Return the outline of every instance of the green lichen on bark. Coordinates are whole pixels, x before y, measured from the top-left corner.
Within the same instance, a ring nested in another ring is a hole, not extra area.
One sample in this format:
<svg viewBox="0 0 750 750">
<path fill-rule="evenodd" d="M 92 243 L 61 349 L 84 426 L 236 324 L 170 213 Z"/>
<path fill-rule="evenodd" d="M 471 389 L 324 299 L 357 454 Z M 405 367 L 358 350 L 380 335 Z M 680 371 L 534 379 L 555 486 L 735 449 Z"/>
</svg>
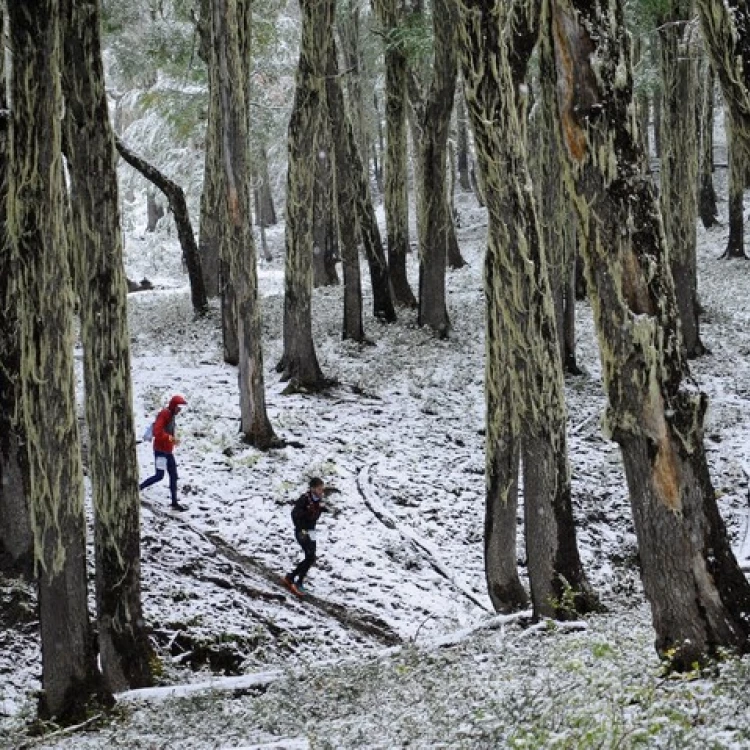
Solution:
<svg viewBox="0 0 750 750">
<path fill-rule="evenodd" d="M 459 33 L 466 97 L 489 215 L 488 244 L 485 260 L 487 438 L 488 514 L 503 513 L 512 504 L 517 482 L 517 463 L 510 458 L 521 451 L 524 463 L 527 546 L 535 614 L 552 614 L 562 578 L 582 595 L 577 604 L 584 610 L 591 604 L 577 549 L 571 509 L 562 366 L 546 263 L 527 166 L 526 105 L 523 95 L 527 66 L 538 34 L 540 3 L 473 2 L 465 0 L 460 5 Z M 490 593 L 513 588 L 514 566 L 507 557 L 485 563 L 491 575 L 505 577 L 490 583 Z"/>
<path fill-rule="evenodd" d="M 690 669 L 694 661 L 703 661 L 721 646 L 748 649 L 750 588 L 732 553 L 716 504 L 703 445 L 703 420 L 707 400 L 689 380 L 665 236 L 654 188 L 645 174 L 643 144 L 633 106 L 632 69 L 621 0 L 561 0 L 553 5 L 560 119 L 570 159 L 569 175 L 577 191 L 581 227 L 586 236 L 586 269 L 591 303 L 598 332 L 608 406 L 607 421 L 610 432 L 621 447 L 637 535 L 644 589 L 651 605 L 659 653 L 668 654 L 673 668 Z"/>
</svg>

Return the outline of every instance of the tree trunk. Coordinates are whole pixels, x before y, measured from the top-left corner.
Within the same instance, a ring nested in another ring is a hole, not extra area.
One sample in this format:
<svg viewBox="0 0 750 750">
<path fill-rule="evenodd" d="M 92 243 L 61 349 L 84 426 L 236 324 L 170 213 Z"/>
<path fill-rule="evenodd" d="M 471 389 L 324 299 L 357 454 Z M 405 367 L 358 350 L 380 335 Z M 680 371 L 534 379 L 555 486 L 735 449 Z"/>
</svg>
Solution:
<svg viewBox="0 0 750 750">
<path fill-rule="evenodd" d="M 14 162 L 9 172 L 9 234 L 16 271 L 16 299 L 18 304 L 22 412 L 29 449 L 29 501 L 35 545 L 35 566 L 38 579 L 42 661 L 41 715 L 68 722 L 82 716 L 87 702 L 98 687 L 95 650 L 87 608 L 87 584 L 83 480 L 76 414 L 73 354 L 72 296 L 63 206 L 60 115 L 62 108 L 60 85 L 61 47 L 58 9 L 56 0 L 30 0 L 9 5 L 10 41 L 13 58 L 12 91 L 13 112 L 12 133 Z"/>
<path fill-rule="evenodd" d="M 335 39 L 331 38 L 327 58 L 326 97 L 331 137 L 334 148 L 332 153 L 335 179 L 338 232 L 341 250 L 344 281 L 344 305 L 342 338 L 361 342 L 365 341 L 362 310 L 362 295 L 357 236 L 356 187 L 349 174 L 351 167 L 347 132 L 352 130 L 349 124 L 339 77 Z"/>
<path fill-rule="evenodd" d="M 33 537 L 31 531 L 28 502 L 28 465 L 25 456 L 20 397 L 20 353 L 17 332 L 19 322 L 13 284 L 14 269 L 11 260 L 7 221 L 8 177 L 9 173 L 10 119 L 8 108 L 5 56 L 0 54 L 0 363 L 0 477 L 0 571 L 9 576 L 20 575 L 29 579 L 33 576 Z M 4 5 L 0 4 L 0 38 L 6 38 Z"/>
<path fill-rule="evenodd" d="M 456 100 L 457 149 L 457 161 L 458 179 L 461 189 L 466 192 L 472 191 L 469 170 L 469 149 L 468 126 L 466 114 L 465 98 L 463 88 L 463 82 L 461 82 Z"/>
<path fill-rule="evenodd" d="M 658 650 L 676 669 L 691 669 L 724 646 L 747 650 L 750 630 L 750 587 L 734 557 L 716 504 L 703 445 L 703 424 L 707 400 L 690 381 L 680 334 L 676 298 L 656 196 L 651 181 L 642 179 L 643 149 L 633 106 L 632 71 L 621 0 L 612 5 L 584 0 L 554 3 L 554 27 L 561 122 L 576 184 L 581 225 L 589 240 L 585 245 L 588 285 L 602 352 L 603 376 L 608 398 L 606 430 L 621 447 L 637 535 L 644 590 L 651 605 Z"/>
<path fill-rule="evenodd" d="M 596 605 L 579 560 L 573 520 L 567 449 L 562 365 L 547 268 L 532 194 L 528 189 L 526 115 L 523 97 L 528 63 L 538 35 L 540 4 L 520 2 L 508 6 L 506 0 L 461 0 L 460 44 L 468 112 L 473 127 L 475 147 L 488 202 L 488 245 L 485 259 L 487 436 L 488 503 L 513 501 L 509 498 L 517 480 L 518 441 L 524 469 L 524 493 L 528 565 L 535 616 L 569 616 L 568 599 L 573 610 L 584 611 Z M 503 609 L 518 605 L 507 562 L 485 561 L 489 577 L 496 566 L 507 573 L 495 590 L 495 597 L 505 589 L 513 598 L 500 605 Z M 497 512 L 509 520 L 510 507 Z M 488 541 L 485 548 L 499 548 Z"/>
<path fill-rule="evenodd" d="M 570 295 L 575 271 L 576 235 L 573 229 L 574 217 L 571 198 L 567 192 L 562 167 L 564 155 L 559 138 L 557 122 L 557 107 L 554 74 L 554 53 L 549 43 L 542 43 L 538 51 L 539 61 L 539 95 L 532 112 L 531 131 L 530 164 L 533 170 L 532 181 L 535 188 L 536 205 L 542 244 L 545 249 L 549 272 L 549 278 L 562 362 L 567 365 L 570 359 L 575 367 L 574 339 L 567 328 L 575 323 L 575 299 Z"/>
<path fill-rule="evenodd" d="M 690 53 L 691 47 L 688 21 L 691 17 L 692 0 L 669 0 L 666 13 L 659 19 L 659 29 L 662 93 L 660 201 L 666 239 L 670 249 L 669 258 L 676 291 L 682 334 L 688 357 L 699 357 L 706 351 L 701 343 L 697 284 L 696 245 L 697 190 L 685 186 L 697 186 L 697 145 L 695 91 L 696 87 L 695 64 Z"/>
<path fill-rule="evenodd" d="M 249 159 L 247 87 L 236 83 L 249 80 L 244 61 L 249 61 L 249 45 L 251 24 L 249 0 L 212 0 L 211 34 L 217 61 L 217 88 L 220 110 L 220 162 L 225 168 L 220 182 L 227 192 L 219 196 L 225 208 L 229 223 L 222 233 L 220 254 L 227 272 L 225 294 L 229 289 L 232 305 L 225 309 L 238 317 L 229 327 L 237 330 L 238 346 L 238 376 L 241 418 L 240 429 L 245 442 L 264 450 L 278 443 L 268 418 L 266 408 L 261 339 L 261 317 L 258 296 L 257 265 L 252 226 Z"/>
<path fill-rule="evenodd" d="M 699 195 L 698 199 L 699 213 L 703 225 L 707 229 L 718 224 L 718 217 L 717 198 L 713 181 L 714 162 L 713 155 L 714 97 L 714 75 L 712 66 L 706 62 L 704 66 L 705 75 L 701 76 L 702 82 L 701 90 L 702 94 L 700 110 L 700 160 Z"/>
<path fill-rule="evenodd" d="M 65 138 L 71 201 L 71 256 L 75 269 L 84 360 L 85 402 L 89 442 L 89 469 L 94 507 L 98 638 L 102 671 L 107 689 L 112 692 L 152 685 L 150 662 L 153 656 L 143 617 L 140 572 L 140 502 L 133 418 L 129 336 L 127 321 L 127 289 L 124 271 L 114 136 L 110 125 L 99 36 L 100 18 L 98 0 L 62 0 L 64 53 L 63 88 L 65 99 Z"/>
<path fill-rule="evenodd" d="M 222 168 L 219 155 L 219 104 L 217 82 L 216 57 L 211 42 L 211 21 L 210 0 L 200 0 L 200 13 L 198 22 L 199 54 L 206 65 L 208 74 L 208 114 L 206 126 L 203 186 L 200 205 L 199 237 L 198 244 L 203 278 L 207 296 L 213 298 L 220 296 L 221 290 L 219 247 L 220 228 L 227 218 L 222 214 L 223 206 L 219 199 L 219 194 L 223 189 L 221 183 Z"/>
<path fill-rule="evenodd" d="M 167 198 L 176 226 L 184 260 L 188 270 L 191 292 L 191 300 L 194 312 L 199 316 L 205 315 L 208 309 L 208 304 L 201 264 L 201 255 L 196 244 L 184 193 L 181 187 L 156 168 L 137 155 L 118 138 L 115 138 L 115 145 L 119 154 L 127 163 L 160 189 Z"/>
<path fill-rule="evenodd" d="M 738 146 L 748 154 L 745 159 L 746 163 L 750 163 L 750 35 L 747 31 L 750 27 L 750 7 L 745 0 L 697 0 L 697 6 L 700 14 L 703 37 L 721 85 L 726 107 L 731 114 L 735 137 L 739 140 Z"/>
<path fill-rule="evenodd" d="M 152 190 L 147 190 L 147 221 L 146 232 L 154 232 L 159 221 L 164 215 L 164 208 L 156 199 L 155 195 Z"/>
<path fill-rule="evenodd" d="M 452 218 L 448 212 L 448 203 L 446 191 L 446 147 L 455 90 L 457 71 L 457 55 L 455 35 L 455 13 L 452 0 L 435 0 L 433 11 L 434 57 L 433 79 L 420 121 L 421 141 L 419 148 L 420 174 L 422 185 L 418 195 L 420 265 L 419 283 L 418 322 L 420 326 L 428 326 L 440 338 L 448 337 L 450 325 L 446 304 L 446 260 L 448 231 Z"/>
<path fill-rule="evenodd" d="M 260 143 L 257 148 L 256 163 L 256 174 L 257 186 L 255 190 L 256 200 L 256 224 L 262 227 L 266 227 L 277 224 L 277 218 L 271 189 L 267 149 L 265 143 Z"/>
<path fill-rule="evenodd" d="M 320 390 L 328 384 L 319 366 L 312 336 L 312 276 L 314 172 L 319 134 L 325 114 L 325 75 L 327 50 L 333 30 L 334 0 L 299 0 L 302 16 L 301 48 L 295 83 L 295 96 L 288 129 L 288 172 L 287 181 L 284 325 L 284 354 L 278 367 L 284 380 L 290 380 L 293 389 Z"/>
<path fill-rule="evenodd" d="M 338 259 L 338 241 L 335 211 L 335 197 L 334 170 L 332 152 L 333 145 L 331 141 L 329 127 L 320 133 L 321 143 L 319 147 L 315 167 L 313 250 L 313 287 L 337 285 L 339 281 L 336 269 L 336 263 Z"/>
<path fill-rule="evenodd" d="M 407 278 L 406 259 L 410 250 L 409 239 L 408 153 L 406 105 L 407 60 L 396 32 L 399 21 L 395 0 L 378 0 L 375 5 L 386 34 L 385 61 L 385 108 L 386 130 L 385 179 L 385 209 L 387 232 L 389 274 L 396 304 L 406 307 L 416 307 L 416 300 Z"/>
<path fill-rule="evenodd" d="M 360 8 L 361 0 L 342 0 L 343 12 L 339 14 L 337 25 L 346 74 L 344 79 L 348 95 L 350 116 L 358 151 L 361 157 L 364 173 L 369 186 L 370 178 L 369 156 L 370 152 L 370 138 L 366 122 L 365 109 L 365 100 L 362 88 L 362 73 L 363 63 L 360 32 Z"/>
<path fill-rule="evenodd" d="M 744 247 L 744 193 L 746 182 L 747 158 L 748 153 L 741 148 L 739 140 L 736 135 L 731 113 L 728 110 L 725 114 L 725 126 L 727 145 L 728 170 L 729 174 L 728 185 L 728 212 L 729 234 L 726 248 L 721 258 L 746 258 Z"/>
</svg>

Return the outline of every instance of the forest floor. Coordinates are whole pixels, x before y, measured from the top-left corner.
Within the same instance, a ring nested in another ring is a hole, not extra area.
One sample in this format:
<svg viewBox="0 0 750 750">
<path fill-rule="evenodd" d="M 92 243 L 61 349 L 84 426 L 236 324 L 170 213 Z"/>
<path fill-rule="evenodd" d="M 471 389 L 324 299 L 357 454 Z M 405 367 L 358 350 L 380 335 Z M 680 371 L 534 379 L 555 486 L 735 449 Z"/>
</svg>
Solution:
<svg viewBox="0 0 750 750">
<path fill-rule="evenodd" d="M 287 396 L 274 368 L 282 353 L 283 228 L 268 232 L 274 260 L 259 263 L 268 412 L 274 428 L 288 446 L 262 454 L 240 441 L 237 370 L 222 362 L 218 311 L 194 321 L 176 239 L 163 226 L 156 234 L 127 237 L 128 276 L 152 280 L 155 290 L 129 295 L 137 435 L 173 393 L 184 393 L 190 405 L 178 419 L 180 496 L 188 511 L 171 513 L 166 481 L 142 493 L 143 607 L 163 666 L 158 688 L 122 694 L 113 716 L 93 716 L 85 728 L 38 737 L 28 735 L 41 670 L 32 592 L 23 585 L 0 580 L 0 747 L 77 748 L 436 748 L 750 747 L 750 660 L 728 660 L 709 672 L 667 678 L 659 662 L 637 568 L 637 549 L 619 451 L 600 431 L 604 403 L 597 346 L 587 302 L 578 302 L 577 358 L 583 374 L 566 378 L 573 499 L 582 560 L 607 612 L 576 623 L 530 623 L 528 612 L 508 617 L 495 616 L 486 593 L 483 567 L 484 441 L 482 258 L 486 228 L 485 213 L 466 195 L 459 201 L 461 249 L 469 265 L 448 275 L 448 304 L 453 333 L 443 342 L 417 327 L 414 311 L 401 311 L 398 323 L 386 326 L 373 320 L 369 295 L 364 304 L 370 347 L 341 341 L 342 286 L 316 289 L 313 306 L 315 344 L 323 372 L 338 383 L 325 394 Z M 699 231 L 700 294 L 704 309 L 702 337 L 711 353 L 692 363 L 693 376 L 710 397 L 705 443 L 718 500 L 737 556 L 750 566 L 750 440 L 750 263 L 719 260 L 728 230 Z M 298 600 L 278 584 L 300 555 L 291 529 L 290 505 L 317 474 L 338 491 L 329 498 L 334 511 L 319 522 L 319 562 L 310 575 L 311 596 Z M 142 477 L 153 471 L 150 445 L 138 446 Z M 519 507 L 519 560 L 525 573 L 522 512 Z M 416 258 L 410 259 L 410 275 L 416 287 Z"/>
</svg>

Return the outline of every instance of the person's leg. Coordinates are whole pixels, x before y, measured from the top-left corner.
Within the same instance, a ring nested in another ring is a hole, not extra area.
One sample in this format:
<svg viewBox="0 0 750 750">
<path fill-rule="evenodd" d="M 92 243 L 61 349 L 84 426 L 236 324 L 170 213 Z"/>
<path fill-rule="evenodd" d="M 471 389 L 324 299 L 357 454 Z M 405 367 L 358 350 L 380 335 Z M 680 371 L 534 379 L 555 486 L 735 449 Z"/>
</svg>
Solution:
<svg viewBox="0 0 750 750">
<path fill-rule="evenodd" d="M 139 489 L 142 490 L 161 481 L 164 476 L 166 464 L 164 458 L 164 454 L 160 452 L 155 452 L 155 474 L 145 480 L 139 485 Z"/>
<path fill-rule="evenodd" d="M 288 581 L 293 582 L 301 583 L 315 560 L 316 542 L 312 541 L 307 534 L 303 534 L 300 530 L 295 530 L 295 537 L 302 549 L 305 555 L 304 559 L 295 567 L 291 574 L 286 577 Z"/>
<path fill-rule="evenodd" d="M 296 571 L 297 579 L 296 581 L 298 586 L 302 585 L 309 570 L 315 562 L 316 558 L 316 542 L 307 537 L 303 547 L 305 554 L 305 558 L 297 567 Z"/>
<path fill-rule="evenodd" d="M 169 476 L 171 498 L 172 504 L 177 504 L 177 482 L 178 478 L 176 462 L 173 454 L 167 454 L 167 469 Z"/>
</svg>

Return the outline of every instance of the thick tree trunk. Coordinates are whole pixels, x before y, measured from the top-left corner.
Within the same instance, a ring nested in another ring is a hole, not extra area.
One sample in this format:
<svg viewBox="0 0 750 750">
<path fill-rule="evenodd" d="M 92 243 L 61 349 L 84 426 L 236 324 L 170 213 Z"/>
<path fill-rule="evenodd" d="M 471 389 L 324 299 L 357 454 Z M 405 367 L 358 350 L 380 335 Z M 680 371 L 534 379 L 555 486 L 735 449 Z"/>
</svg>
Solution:
<svg viewBox="0 0 750 750">
<path fill-rule="evenodd" d="M 407 279 L 406 259 L 410 250 L 409 237 L 408 155 L 406 95 L 407 71 L 407 60 L 396 32 L 399 21 L 395 0 L 377 0 L 375 5 L 386 34 L 385 61 L 385 96 L 386 138 L 385 171 L 385 209 L 387 233 L 389 275 L 396 304 L 406 307 L 416 307 L 416 299 Z"/>
<path fill-rule="evenodd" d="M 729 233 L 726 248 L 721 258 L 746 258 L 744 247 L 744 193 L 746 182 L 748 152 L 741 148 L 736 133 L 731 113 L 727 111 L 725 115 L 725 124 L 727 147 L 728 170 L 729 174 L 728 185 L 728 213 Z"/>
<path fill-rule="evenodd" d="M 164 207 L 156 200 L 156 196 L 152 190 L 147 190 L 147 221 L 146 232 L 154 232 L 159 221 L 164 215 Z"/>
<path fill-rule="evenodd" d="M 524 469 L 524 490 L 528 565 L 535 616 L 570 616 L 566 600 L 574 610 L 585 611 L 595 605 L 579 559 L 573 521 L 566 438 L 562 364 L 547 269 L 532 193 L 528 189 L 526 115 L 523 97 L 527 67 L 538 33 L 540 3 L 461 0 L 460 42 L 467 104 L 489 210 L 488 245 L 485 261 L 487 434 L 488 503 L 509 502 L 517 477 L 518 440 Z M 488 579 L 496 567 L 507 573 L 494 592 L 493 602 L 510 581 L 506 563 L 487 560 Z M 514 587 L 509 588 L 512 598 L 502 608 L 516 605 Z M 499 545 L 488 541 L 485 549 L 497 549 Z M 509 516 L 510 507 L 499 514 Z"/>
<path fill-rule="evenodd" d="M 365 342 L 362 309 L 362 295 L 357 234 L 356 193 L 354 182 L 349 176 L 350 164 L 347 130 L 352 130 L 347 124 L 347 114 L 338 73 L 338 65 L 335 41 L 332 37 L 327 56 L 326 97 L 331 136 L 334 148 L 332 152 L 335 178 L 338 232 L 341 251 L 344 282 L 344 304 L 342 338 Z"/>
<path fill-rule="evenodd" d="M 94 506 L 98 640 L 104 682 L 111 692 L 151 685 L 151 650 L 143 615 L 140 573 L 140 502 L 132 404 L 126 280 L 124 270 L 114 136 L 110 125 L 101 53 L 99 0 L 61 0 L 64 47 L 63 88 L 65 99 L 65 138 L 71 199 L 71 256 L 75 269 L 84 356 L 85 406 L 89 443 L 89 472 Z"/>
<path fill-rule="evenodd" d="M 284 353 L 278 368 L 283 374 L 283 379 L 291 381 L 291 387 L 318 391 L 328 385 L 319 366 L 312 336 L 312 274 L 314 169 L 317 151 L 317 136 L 325 116 L 325 80 L 326 56 L 333 29 L 334 0 L 299 0 L 302 16 L 302 30 L 299 62 L 296 75 L 294 101 L 288 129 L 288 155 L 284 323 Z"/>
<path fill-rule="evenodd" d="M 653 185 L 641 175 L 645 156 L 633 105 L 632 72 L 622 1 L 608 6 L 588 0 L 559 1 L 553 7 L 561 122 L 579 195 L 577 205 L 586 237 L 586 267 L 591 301 L 602 350 L 603 375 L 609 403 L 606 430 L 621 447 L 636 528 L 645 593 L 651 605 L 658 650 L 676 669 L 689 669 L 724 646 L 747 650 L 750 631 L 750 587 L 733 556 L 711 484 L 702 438 L 706 399 L 690 381 L 680 333 L 674 286 L 668 264 L 668 253 Z"/>
<path fill-rule="evenodd" d="M 28 486 L 28 465 L 25 459 L 24 442 L 20 409 L 20 351 L 16 332 L 18 328 L 18 312 L 14 298 L 13 277 L 7 222 L 7 214 L 10 132 L 10 115 L 8 108 L 5 55 L 0 57 L 0 363 L 0 476 L 0 571 L 7 575 L 21 575 L 30 579 L 33 573 L 33 538 L 31 531 L 27 496 Z M 0 38 L 5 39 L 6 33 L 4 5 L 0 4 Z"/>
<path fill-rule="evenodd" d="M 713 179 L 714 166 L 713 151 L 714 101 L 714 75 L 712 65 L 704 64 L 705 75 L 701 76 L 702 82 L 701 89 L 702 95 L 700 108 L 700 153 L 698 207 L 701 220 L 705 228 L 709 228 L 718 224 L 718 216 L 717 199 Z"/>
<path fill-rule="evenodd" d="M 448 211 L 448 201 L 446 191 L 446 147 L 457 77 L 457 55 L 455 33 L 455 12 L 452 0 L 435 0 L 433 16 L 434 52 L 433 79 L 419 124 L 421 139 L 419 150 L 421 188 L 417 200 L 419 219 L 419 254 L 420 260 L 418 316 L 419 325 L 429 327 L 440 338 L 448 337 L 450 325 L 446 304 L 446 262 L 448 230 L 452 219 Z"/>
<path fill-rule="evenodd" d="M 249 123 L 246 86 L 236 84 L 248 80 L 248 72 L 243 61 L 249 60 L 250 18 L 249 0 L 212 0 L 211 34 L 217 59 L 217 91 L 220 105 L 220 161 L 224 168 L 221 183 L 227 192 L 220 196 L 229 221 L 222 233 L 220 255 L 227 272 L 226 287 L 231 290 L 232 307 L 227 309 L 238 319 L 228 327 L 237 329 L 238 347 L 238 379 L 240 395 L 240 429 L 244 441 L 262 450 L 279 443 L 268 419 L 266 408 L 261 337 L 261 317 L 258 296 L 257 265 L 252 229 L 248 133 Z"/>
<path fill-rule="evenodd" d="M 115 143 L 118 153 L 127 163 L 160 189 L 167 198 L 173 215 L 184 260 L 188 270 L 191 292 L 191 301 L 195 315 L 202 316 L 208 311 L 208 304 L 201 264 L 201 256 L 196 243 L 184 193 L 181 187 L 156 168 L 137 155 L 117 137 Z"/>
<path fill-rule="evenodd" d="M 72 296 L 63 206 L 60 115 L 62 111 L 60 84 L 61 48 L 58 7 L 56 0 L 30 0 L 9 5 L 10 41 L 13 58 L 12 93 L 13 110 L 12 133 L 14 162 L 9 172 L 9 234 L 18 276 L 15 280 L 18 305 L 22 412 L 28 447 L 29 477 L 29 501 L 35 545 L 35 565 L 38 578 L 42 661 L 41 715 L 67 721 L 81 716 L 90 697 L 98 688 L 95 650 L 87 608 L 87 584 L 83 480 L 76 414 L 73 354 Z"/>
<path fill-rule="evenodd" d="M 697 186 L 697 146 L 695 90 L 697 86 L 694 61 L 690 52 L 690 34 L 688 21 L 691 16 L 692 0 L 669 0 L 667 12 L 659 20 L 659 29 L 662 93 L 661 167 L 660 178 L 660 202 L 666 240 L 670 249 L 669 255 L 671 270 L 674 280 L 683 338 L 688 357 L 699 357 L 706 351 L 701 343 L 697 284 L 696 245 L 697 191 L 685 186 Z"/>
</svg>

